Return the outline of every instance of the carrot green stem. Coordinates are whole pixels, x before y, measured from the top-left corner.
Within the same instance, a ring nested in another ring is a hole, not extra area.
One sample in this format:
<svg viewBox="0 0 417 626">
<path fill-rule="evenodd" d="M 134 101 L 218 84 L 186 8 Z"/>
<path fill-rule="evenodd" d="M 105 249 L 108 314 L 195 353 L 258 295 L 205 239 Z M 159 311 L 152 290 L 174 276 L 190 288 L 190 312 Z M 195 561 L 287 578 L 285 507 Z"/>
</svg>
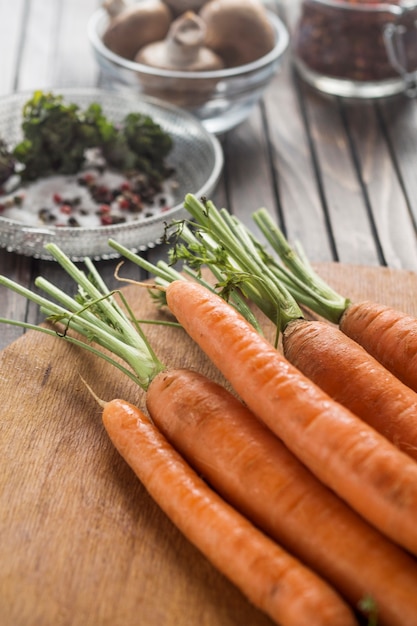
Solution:
<svg viewBox="0 0 417 626">
<path fill-rule="evenodd" d="M 169 253 L 170 264 L 154 266 L 114 241 L 108 241 L 111 247 L 155 276 L 163 284 L 179 279 L 184 280 L 186 275 L 195 280 L 201 280 L 201 267 L 209 267 L 217 282 L 215 286 L 219 293 L 239 310 L 261 332 L 259 324 L 248 305 L 247 299 L 257 306 L 277 327 L 278 332 L 284 330 L 290 321 L 304 317 L 298 302 L 336 322 L 346 307 L 347 301 L 336 293 L 321 280 L 305 259 L 293 251 L 265 209 L 261 209 L 254 214 L 254 219 L 267 239 L 284 257 L 285 263 L 268 251 L 249 229 L 225 209 L 218 210 L 211 201 L 201 201 L 191 194 L 187 194 L 183 205 L 190 215 L 191 219 L 172 222 L 166 230 L 167 239 L 175 242 Z M 183 264 L 183 273 L 179 274 L 171 266 L 178 262 Z M 243 293 L 243 299 L 238 295 Z"/>
<path fill-rule="evenodd" d="M 187 280 L 187 276 L 194 281 L 203 285 L 208 289 L 212 291 L 216 291 L 216 286 L 203 279 L 200 272 L 194 270 L 186 264 L 182 264 L 182 273 L 178 272 L 174 268 L 163 261 L 159 261 L 154 265 L 139 255 L 133 252 L 113 239 L 109 239 L 108 244 L 122 256 L 129 260 L 156 277 L 155 283 L 165 286 L 176 280 Z M 245 301 L 240 296 L 237 292 L 230 293 L 230 302 L 262 335 L 262 330 L 257 319 Z M 220 282 L 224 279 L 223 278 L 215 265 L 209 266 L 215 278 Z M 161 304 L 166 304 L 164 292 L 160 292 L 156 297 Z M 187 228 L 183 228 L 184 234 L 188 242 L 193 241 L 191 232 L 187 232 Z M 201 243 L 197 244 L 201 247 Z"/>
<path fill-rule="evenodd" d="M 336 323 L 350 302 L 334 291 L 313 269 L 303 253 L 292 249 L 266 209 L 260 209 L 253 214 L 253 218 L 273 250 L 271 254 L 267 249 L 243 223 L 224 209 L 218 210 L 211 201 L 201 201 L 191 194 L 186 195 L 184 206 L 193 219 L 171 224 L 177 239 L 170 253 L 171 261 L 183 261 L 196 270 L 207 264 L 216 277 L 226 297 L 236 287 L 251 301 L 282 331 L 290 321 L 303 317 L 300 304 Z"/>
<path fill-rule="evenodd" d="M 201 262 L 205 260 L 210 267 L 216 267 L 221 271 L 225 285 L 229 283 L 238 287 L 244 295 L 255 303 L 277 326 L 282 331 L 291 320 L 302 317 L 302 313 L 297 303 L 286 287 L 283 281 L 278 281 L 259 253 L 253 239 L 244 226 L 224 209 L 219 211 L 211 201 L 203 203 L 191 194 L 187 194 L 184 205 L 195 221 L 190 223 L 194 230 L 195 239 L 200 241 L 199 253 Z M 179 254 L 194 256 L 194 262 L 199 262 L 194 250 L 189 245 L 187 251 L 179 250 Z M 207 254 L 207 250 L 211 251 L 211 256 Z"/>
<path fill-rule="evenodd" d="M 146 390 L 152 380 L 164 367 L 155 354 L 129 308 L 122 294 L 120 296 L 127 312 L 117 303 L 114 297 L 115 292 L 109 291 L 91 261 L 87 258 L 85 263 L 90 275 L 88 276 L 83 272 L 54 244 L 47 244 L 46 249 L 73 279 L 78 287 L 78 294 L 73 298 L 40 276 L 34 282 L 50 299 L 32 291 L 0 275 L 0 283 L 38 305 L 42 311 L 52 323 L 60 322 L 64 327 L 63 332 L 49 330 L 49 334 L 59 335 L 66 340 L 88 349 L 106 360 L 126 373 L 141 387 Z M 112 355 L 118 357 L 131 368 L 132 372 L 119 364 L 117 360 L 92 347 L 91 342 L 109 351 Z M 71 329 L 87 338 L 89 343 L 84 343 L 70 336 L 68 332 Z M 44 332 L 44 328 L 2 319 L 1 321 L 27 328 L 35 328 Z"/>
<path fill-rule="evenodd" d="M 322 279 L 312 267 L 300 246 L 297 250 L 291 247 L 282 232 L 275 223 L 266 209 L 262 208 L 254 212 L 253 219 L 273 249 L 278 255 L 284 265 L 289 271 L 285 276 L 291 280 L 287 284 L 288 288 L 297 300 L 319 314 L 337 324 L 341 316 L 349 304 L 349 300 L 336 292 Z M 277 260 L 270 258 L 271 267 L 277 267 Z"/>
</svg>

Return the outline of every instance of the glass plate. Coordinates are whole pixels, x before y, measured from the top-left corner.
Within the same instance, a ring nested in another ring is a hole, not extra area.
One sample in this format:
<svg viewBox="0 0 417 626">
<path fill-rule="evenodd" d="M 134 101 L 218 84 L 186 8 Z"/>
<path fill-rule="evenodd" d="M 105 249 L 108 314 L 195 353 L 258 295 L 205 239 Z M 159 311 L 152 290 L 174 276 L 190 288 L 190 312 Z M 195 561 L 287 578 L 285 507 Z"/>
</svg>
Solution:
<svg viewBox="0 0 417 626">
<path fill-rule="evenodd" d="M 112 238 L 136 252 L 145 250 L 161 241 L 164 223 L 184 216 L 183 199 L 188 192 L 199 196 L 209 196 L 217 185 L 223 166 L 223 154 L 219 141 L 205 129 L 199 121 L 187 112 L 154 99 L 134 94 L 118 93 L 97 89 L 50 89 L 54 94 L 63 96 L 66 103 L 77 103 L 82 109 L 92 102 L 100 103 L 106 116 L 113 121 L 120 121 L 128 112 L 139 112 L 148 115 L 172 136 L 174 146 L 166 162 L 175 168 L 175 179 L 178 185 L 174 193 L 174 207 L 154 217 L 145 218 L 136 224 L 129 223 L 91 228 L 69 227 L 34 227 L 0 216 L 0 247 L 24 255 L 44 259 L 51 259 L 44 249 L 45 243 L 54 242 L 75 262 L 89 256 L 95 260 L 114 258 L 118 254 L 107 245 L 108 238 Z M 33 91 L 17 93 L 0 98 L 0 136 L 14 146 L 21 138 L 22 106 L 33 96 Z"/>
</svg>

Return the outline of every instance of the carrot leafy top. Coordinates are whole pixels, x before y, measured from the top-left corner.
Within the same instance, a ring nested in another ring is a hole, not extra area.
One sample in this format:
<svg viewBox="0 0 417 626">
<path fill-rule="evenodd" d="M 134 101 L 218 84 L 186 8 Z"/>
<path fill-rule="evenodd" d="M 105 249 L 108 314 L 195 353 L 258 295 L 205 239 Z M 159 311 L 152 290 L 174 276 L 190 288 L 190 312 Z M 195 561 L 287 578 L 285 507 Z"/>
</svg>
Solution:
<svg viewBox="0 0 417 626">
<path fill-rule="evenodd" d="M 263 234 L 283 264 L 279 265 L 276 258 L 269 257 L 267 261 L 273 269 L 279 267 L 279 271 L 285 274 L 285 279 L 289 290 L 299 302 L 306 305 L 312 310 L 333 322 L 337 323 L 350 302 L 350 300 L 339 294 L 323 280 L 310 264 L 301 246 L 291 247 L 282 232 L 274 222 L 266 209 L 262 208 L 253 213 L 252 218 Z"/>
<path fill-rule="evenodd" d="M 0 283 L 38 305 L 48 320 L 54 324 L 60 323 L 58 330 L 45 326 L 38 326 L 22 322 L 0 318 L 1 322 L 32 329 L 52 335 L 57 335 L 70 342 L 90 351 L 111 363 L 132 379 L 142 388 L 146 390 L 151 381 L 165 367 L 156 356 L 129 307 L 122 293 L 110 291 L 90 259 L 86 258 L 85 263 L 88 274 L 82 271 L 54 244 L 47 244 L 45 247 L 66 272 L 76 282 L 77 292 L 73 298 L 42 277 L 38 277 L 35 282 L 36 287 L 47 295 L 49 299 L 22 286 L 4 276 L 0 276 Z M 69 333 L 69 329 L 86 338 L 86 342 Z M 108 351 L 110 356 L 92 345 L 97 344 Z M 117 302 L 116 293 L 125 307 Z M 115 356 L 120 358 L 125 365 L 116 360 Z"/>
<path fill-rule="evenodd" d="M 218 293 L 237 307 L 248 318 L 243 299 L 238 300 L 239 293 L 252 302 L 282 331 L 291 320 L 304 317 L 299 303 L 336 323 L 350 302 L 330 288 L 313 269 L 299 248 L 298 252 L 290 246 L 266 209 L 260 209 L 251 216 L 273 250 L 267 249 L 244 224 L 225 209 L 218 210 L 212 201 L 200 201 L 193 194 L 188 194 L 183 205 L 190 215 L 190 219 L 175 221 L 166 227 L 166 240 L 174 244 L 169 252 L 170 264 L 159 264 L 155 267 L 133 254 L 111 239 L 109 245 L 159 278 L 162 284 L 183 277 L 171 267 L 180 261 L 184 273 L 195 280 L 201 280 L 201 268 L 209 267 L 217 282 L 215 286 Z"/>
<path fill-rule="evenodd" d="M 166 227 L 166 239 L 173 244 L 169 252 L 170 264 L 151 265 L 113 240 L 109 240 L 109 245 L 128 258 L 159 278 L 163 285 L 181 276 L 171 267 L 180 262 L 184 273 L 195 280 L 201 280 L 201 270 L 204 266 L 210 269 L 216 280 L 215 290 L 238 309 L 249 319 L 245 306 L 245 298 L 255 304 L 276 326 L 280 333 L 290 321 L 304 317 L 298 302 L 321 314 L 325 311 L 332 321 L 337 321 L 347 305 L 347 301 L 336 293 L 320 279 L 308 262 L 291 249 L 284 236 L 265 209 L 258 210 L 252 216 L 273 249 L 271 253 L 245 225 L 225 209 L 218 210 L 212 201 L 200 201 L 193 194 L 188 194 L 183 205 L 190 215 L 190 219 L 175 221 Z"/>
<path fill-rule="evenodd" d="M 248 230 L 225 210 L 218 210 L 211 201 L 200 202 L 193 194 L 187 194 L 184 205 L 194 219 L 177 221 L 172 222 L 166 229 L 166 240 L 175 242 L 169 252 L 170 264 L 154 266 L 144 264 L 142 259 L 136 255 L 132 255 L 128 250 L 113 240 L 109 240 L 109 245 L 115 249 L 122 255 L 143 267 L 164 281 L 171 282 L 174 278 L 172 265 L 178 262 L 182 264 L 182 272 L 195 280 L 202 281 L 201 270 L 204 266 L 210 269 L 216 281 L 215 291 L 240 310 L 247 319 L 256 325 L 256 320 L 249 319 L 250 311 L 245 303 L 246 299 L 254 303 L 281 330 L 292 320 L 302 317 L 302 311 L 282 280 L 278 280 L 260 254 L 260 246 Z"/>
</svg>

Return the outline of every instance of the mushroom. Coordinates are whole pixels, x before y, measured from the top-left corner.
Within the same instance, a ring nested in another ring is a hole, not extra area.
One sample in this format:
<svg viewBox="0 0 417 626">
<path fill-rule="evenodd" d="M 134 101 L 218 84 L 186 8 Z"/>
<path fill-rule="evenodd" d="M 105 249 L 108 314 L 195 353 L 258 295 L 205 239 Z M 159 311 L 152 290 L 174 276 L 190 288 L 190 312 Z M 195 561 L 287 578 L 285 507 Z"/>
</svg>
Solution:
<svg viewBox="0 0 417 626">
<path fill-rule="evenodd" d="M 172 15 L 168 6 L 161 0 L 142 0 L 139 2 L 128 6 L 112 18 L 102 38 L 104 44 L 113 52 L 125 58 L 132 60 L 139 49 L 152 42 L 163 39 L 166 35 L 172 20 Z"/>
<path fill-rule="evenodd" d="M 203 71 L 220 69 L 224 66 L 221 58 L 205 46 L 205 25 L 202 19 L 192 11 L 188 11 L 171 23 L 167 36 L 164 40 L 152 43 L 139 50 L 135 58 L 136 62 L 163 69 L 173 69 L 193 71 Z"/>
<path fill-rule="evenodd" d="M 206 25 L 206 45 L 222 57 L 228 67 L 233 67 L 252 62 L 268 53 L 275 46 L 275 34 L 263 4 L 258 0 L 210 0 L 201 8 L 200 15 Z"/>
<path fill-rule="evenodd" d="M 201 8 L 208 0 L 164 0 L 171 10 L 174 16 L 177 17 L 190 10 L 197 13 Z"/>
<path fill-rule="evenodd" d="M 224 65 L 222 59 L 205 45 L 205 25 L 202 19 L 192 11 L 188 11 L 172 22 L 166 38 L 160 41 L 152 43 L 139 50 L 135 58 L 135 62 L 159 69 L 171 70 L 185 72 L 204 72 L 223 69 Z M 218 80 L 202 78 L 194 78 L 192 82 L 185 78 L 161 78 L 143 74 L 141 78 L 142 84 L 146 86 L 147 92 L 181 106 L 192 107 L 205 102 Z"/>
</svg>

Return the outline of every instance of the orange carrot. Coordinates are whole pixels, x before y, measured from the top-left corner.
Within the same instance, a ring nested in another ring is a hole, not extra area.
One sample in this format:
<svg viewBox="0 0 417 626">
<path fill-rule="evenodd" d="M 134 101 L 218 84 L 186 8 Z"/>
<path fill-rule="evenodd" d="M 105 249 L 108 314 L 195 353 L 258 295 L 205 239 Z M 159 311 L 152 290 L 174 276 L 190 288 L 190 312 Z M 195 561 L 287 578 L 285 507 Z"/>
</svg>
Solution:
<svg viewBox="0 0 417 626">
<path fill-rule="evenodd" d="M 417 391 L 417 319 L 411 316 L 387 306 L 369 301 L 351 303 L 346 309 L 340 319 L 339 326 L 344 333 L 361 345 L 400 380 L 411 388 Z"/>
<path fill-rule="evenodd" d="M 171 446 L 148 418 L 137 408 L 121 400 L 113 400 L 105 405 L 103 412 L 103 423 L 114 445 L 141 481 L 151 496 L 182 533 L 227 577 L 244 593 L 253 604 L 265 612 L 280 626 L 300 626 L 307 624 L 318 626 L 350 626 L 357 623 L 352 612 L 335 591 L 311 571 L 287 553 L 227 504 L 204 483 Z"/>
<path fill-rule="evenodd" d="M 195 372 L 184 370 L 160 374 L 152 384 L 147 395 L 147 407 L 154 422 L 168 440 L 213 487 L 223 497 L 253 522 L 334 586 L 356 607 L 365 596 L 372 597 L 378 610 L 379 625 L 401 626 L 414 623 L 417 615 L 417 562 L 366 522 L 326 487 L 284 446 L 280 440 L 237 399 L 225 389 Z"/>
<path fill-rule="evenodd" d="M 417 394 L 409 387 L 401 382 L 358 344 L 342 333 L 336 327 L 326 322 L 299 320 L 289 324 L 283 334 L 283 343 L 284 353 L 288 360 L 332 397 L 345 406 L 381 433 L 407 454 L 417 460 Z"/>
<path fill-rule="evenodd" d="M 220 370 L 251 410 L 273 430 L 293 452 L 316 476 L 348 502 L 353 508 L 390 538 L 417 556 L 417 464 L 359 418 L 335 401 L 296 369 L 233 308 L 219 296 L 195 283 L 176 280 L 166 288 L 168 306 L 181 324 Z"/>
</svg>

